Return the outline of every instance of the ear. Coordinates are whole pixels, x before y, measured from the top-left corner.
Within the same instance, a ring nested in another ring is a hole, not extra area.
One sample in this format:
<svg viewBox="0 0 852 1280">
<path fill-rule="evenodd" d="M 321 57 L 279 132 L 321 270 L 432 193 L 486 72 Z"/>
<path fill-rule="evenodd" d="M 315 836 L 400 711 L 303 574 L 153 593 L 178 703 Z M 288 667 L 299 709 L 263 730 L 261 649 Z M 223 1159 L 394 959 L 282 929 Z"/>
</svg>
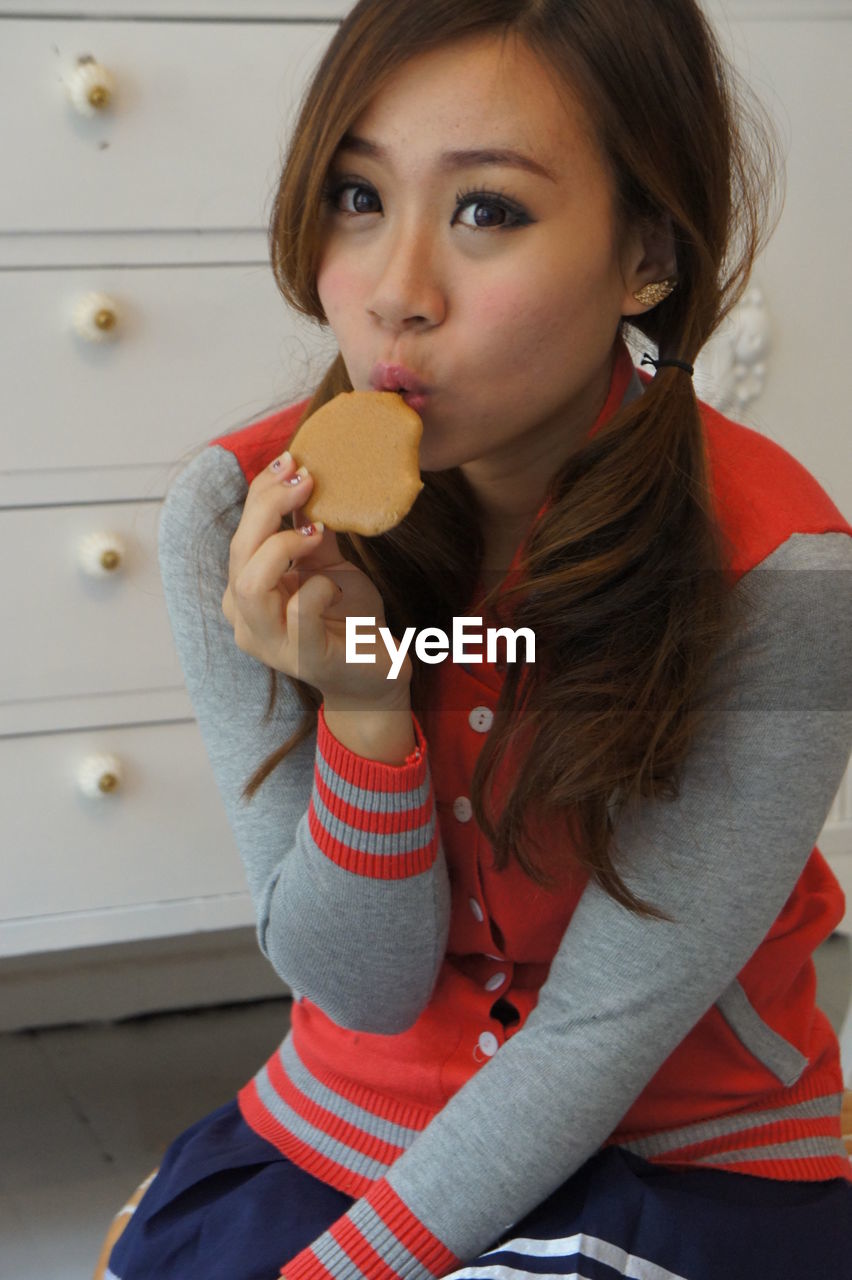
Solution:
<svg viewBox="0 0 852 1280">
<path fill-rule="evenodd" d="M 626 316 L 641 314 L 651 309 L 648 305 L 638 302 L 633 295 L 647 284 L 677 277 L 677 265 L 673 229 L 670 215 L 666 214 L 660 220 L 635 226 L 628 236 L 622 263 L 622 273 L 625 289 L 622 314 Z"/>
</svg>

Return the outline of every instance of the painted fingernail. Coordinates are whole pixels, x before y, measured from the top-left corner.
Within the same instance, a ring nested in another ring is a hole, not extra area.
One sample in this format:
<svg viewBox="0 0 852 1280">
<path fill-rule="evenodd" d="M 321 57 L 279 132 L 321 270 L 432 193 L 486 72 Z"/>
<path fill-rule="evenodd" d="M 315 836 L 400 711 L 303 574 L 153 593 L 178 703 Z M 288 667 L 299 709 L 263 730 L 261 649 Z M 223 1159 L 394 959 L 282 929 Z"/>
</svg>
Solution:
<svg viewBox="0 0 852 1280">
<path fill-rule="evenodd" d="M 288 450 L 279 457 L 275 459 L 270 465 L 270 470 L 275 473 L 280 472 L 291 465 L 293 461 L 292 456 Z"/>
<path fill-rule="evenodd" d="M 319 521 L 299 527 L 298 532 L 305 537 L 313 536 L 315 534 L 320 534 L 324 532 L 325 527 L 323 522 Z"/>
<path fill-rule="evenodd" d="M 300 467 L 296 474 L 286 482 L 293 486 L 300 484 L 306 477 L 308 473 L 306 467 Z"/>
</svg>

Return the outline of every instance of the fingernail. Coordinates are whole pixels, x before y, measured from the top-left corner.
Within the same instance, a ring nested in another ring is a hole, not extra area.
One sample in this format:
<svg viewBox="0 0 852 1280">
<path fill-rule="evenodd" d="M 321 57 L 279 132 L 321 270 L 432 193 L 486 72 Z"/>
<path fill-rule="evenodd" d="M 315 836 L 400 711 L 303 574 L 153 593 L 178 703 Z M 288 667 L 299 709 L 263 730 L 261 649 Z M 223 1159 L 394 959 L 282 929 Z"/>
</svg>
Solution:
<svg viewBox="0 0 852 1280">
<path fill-rule="evenodd" d="M 294 486 L 299 484 L 306 478 L 308 473 L 306 467 L 300 467 L 294 476 L 286 482 Z"/>
<path fill-rule="evenodd" d="M 299 533 L 306 537 L 312 536 L 315 534 L 322 534 L 325 528 L 324 523 L 320 521 L 299 527 Z"/>
<path fill-rule="evenodd" d="M 289 467 L 293 461 L 292 456 L 289 451 L 285 451 L 280 457 L 275 459 L 270 465 L 270 470 L 276 474 Z"/>
</svg>

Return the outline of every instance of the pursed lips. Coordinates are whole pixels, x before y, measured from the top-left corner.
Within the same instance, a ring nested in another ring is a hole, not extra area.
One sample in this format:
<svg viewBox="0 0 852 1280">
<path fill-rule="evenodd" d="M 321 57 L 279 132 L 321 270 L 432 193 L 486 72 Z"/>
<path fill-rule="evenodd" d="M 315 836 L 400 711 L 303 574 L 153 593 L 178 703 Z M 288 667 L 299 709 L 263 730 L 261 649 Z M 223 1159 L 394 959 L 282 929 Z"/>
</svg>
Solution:
<svg viewBox="0 0 852 1280">
<path fill-rule="evenodd" d="M 370 375 L 370 385 L 374 390 L 381 391 L 407 392 L 419 396 L 428 394 L 430 389 L 413 371 L 402 365 L 393 364 L 377 363 L 373 368 Z"/>
</svg>

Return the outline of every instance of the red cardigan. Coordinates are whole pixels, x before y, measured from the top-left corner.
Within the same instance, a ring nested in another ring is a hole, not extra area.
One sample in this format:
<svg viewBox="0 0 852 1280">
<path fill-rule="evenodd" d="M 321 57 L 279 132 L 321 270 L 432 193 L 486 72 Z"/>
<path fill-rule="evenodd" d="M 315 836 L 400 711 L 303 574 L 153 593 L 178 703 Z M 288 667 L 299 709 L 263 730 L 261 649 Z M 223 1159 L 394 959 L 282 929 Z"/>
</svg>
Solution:
<svg viewBox="0 0 852 1280">
<path fill-rule="evenodd" d="M 382 831 L 429 829 L 428 819 L 437 810 L 437 832 L 401 861 L 349 849 L 325 830 L 311 801 L 310 833 L 326 856 L 360 876 L 415 875 L 431 866 L 442 842 L 453 886 L 450 935 L 440 976 L 427 1008 L 410 1029 L 390 1037 L 342 1029 L 306 998 L 293 1002 L 291 1038 L 302 1067 L 297 1084 L 279 1052 L 238 1095 L 248 1124 L 304 1169 L 352 1196 L 365 1196 L 399 1239 L 436 1274 L 444 1274 L 457 1260 L 410 1212 L 381 1174 L 403 1153 L 404 1146 L 341 1117 L 340 1099 L 356 1107 L 386 1135 L 388 1124 L 419 1132 L 496 1051 L 523 1028 L 587 881 L 574 870 L 557 894 L 540 893 L 515 865 L 498 874 L 491 865 L 489 846 L 470 817 L 466 794 L 503 679 L 493 665 L 463 667 L 446 660 L 440 667 L 440 716 L 425 729 L 415 718 L 418 752 L 397 768 L 356 757 L 332 737 L 319 710 L 316 752 L 335 781 L 331 787 L 316 774 L 316 788 L 329 812 L 366 831 L 376 829 L 339 796 L 347 784 L 410 795 L 425 785 L 422 801 Z M 667 1166 L 687 1166 L 712 1157 L 713 1167 L 775 1179 L 852 1178 L 852 1165 L 842 1154 L 837 1099 L 843 1088 L 837 1039 L 816 1003 L 812 953 L 844 916 L 844 895 L 816 847 L 766 939 L 737 976 L 749 1003 L 767 1030 L 786 1041 L 803 1065 L 786 1084 L 746 1048 L 716 1004 L 706 1012 L 635 1099 L 608 1140 Z M 701 404 L 716 511 L 735 551 L 730 568 L 736 578 L 758 565 L 794 533 L 852 533 L 852 528 L 813 477 L 780 445 Z M 307 405 L 305 401 L 212 443 L 235 454 L 247 483 L 287 446 Z M 621 347 L 609 397 L 593 431 L 620 405 L 634 372 L 626 347 Z M 813 1156 L 788 1158 L 783 1145 L 805 1139 L 836 1139 L 833 1155 L 816 1143 Z M 329 1154 L 338 1143 L 361 1154 L 374 1173 L 355 1172 Z M 285 1269 L 291 1280 L 322 1274 L 309 1249 Z M 498 995 L 517 1011 L 517 1021 L 503 1027 L 489 1015 Z M 298 1123 L 282 1124 L 267 1103 L 270 1089 Z M 748 1158 L 748 1147 L 765 1147 L 764 1159 Z M 393 1272 L 365 1267 L 372 1278 Z"/>
</svg>

